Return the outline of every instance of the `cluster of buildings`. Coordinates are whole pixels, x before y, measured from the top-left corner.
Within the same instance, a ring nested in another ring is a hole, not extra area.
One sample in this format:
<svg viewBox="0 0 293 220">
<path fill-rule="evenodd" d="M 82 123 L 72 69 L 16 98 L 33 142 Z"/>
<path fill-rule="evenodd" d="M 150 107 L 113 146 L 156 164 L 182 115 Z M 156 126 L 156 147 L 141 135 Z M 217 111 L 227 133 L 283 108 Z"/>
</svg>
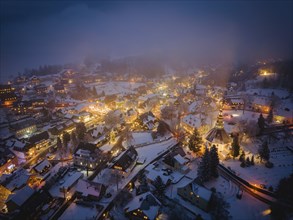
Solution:
<svg viewBox="0 0 293 220">
<path fill-rule="evenodd" d="M 224 158 L 229 154 L 232 141 L 231 130 L 227 129 L 225 114 L 230 111 L 247 111 L 266 115 L 273 109 L 275 123 L 293 123 L 291 95 L 288 91 L 250 88 L 244 91 L 238 91 L 236 82 L 227 88 L 200 83 L 206 75 L 201 71 L 185 76 L 164 75 L 160 80 L 140 78 L 132 78 L 125 82 L 125 77 L 119 78 L 99 75 L 92 73 L 80 74 L 69 68 L 57 74 L 46 76 L 19 77 L 8 85 L 0 85 L 0 176 L 0 211 L 4 217 L 26 215 L 50 219 L 62 204 L 72 200 L 85 206 L 92 206 L 92 200 L 100 212 L 99 200 L 112 197 L 108 191 L 109 185 L 93 181 L 93 177 L 106 168 L 112 179 L 121 178 L 133 178 L 130 183 L 136 187 L 136 194 L 124 207 L 125 216 L 135 219 L 154 219 L 160 215 L 162 204 L 152 189 L 158 175 L 166 186 L 180 183 L 174 193 L 204 211 L 208 211 L 213 192 L 197 183 L 195 176 L 190 175 L 193 168 L 191 164 L 193 159 L 181 146 L 149 164 L 144 164 L 146 160 L 138 156 L 138 149 L 153 143 L 161 143 L 176 135 L 179 129 L 188 138 L 196 128 L 202 137 L 206 147 L 217 146 L 220 157 Z M 138 165 L 146 165 L 143 169 L 146 182 L 140 183 L 131 174 Z M 138 144 L 129 139 L 134 132 L 143 132 L 152 137 Z M 85 129 L 83 138 L 78 138 L 77 127 L 83 123 Z M 63 139 L 65 132 L 70 135 L 70 142 L 65 145 Z M 165 131 L 160 131 L 162 121 L 166 122 Z M 60 139 L 62 147 L 57 146 Z"/>
</svg>

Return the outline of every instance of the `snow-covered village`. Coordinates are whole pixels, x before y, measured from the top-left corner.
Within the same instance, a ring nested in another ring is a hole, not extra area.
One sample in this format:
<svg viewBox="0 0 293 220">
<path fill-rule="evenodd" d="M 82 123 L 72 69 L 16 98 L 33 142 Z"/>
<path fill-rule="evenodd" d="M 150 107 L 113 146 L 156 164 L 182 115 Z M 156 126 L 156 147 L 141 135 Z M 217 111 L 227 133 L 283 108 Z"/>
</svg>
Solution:
<svg viewBox="0 0 293 220">
<path fill-rule="evenodd" d="M 6 78 L 1 68 L 0 101 L 0 219 L 59 220 L 86 220 L 90 219 L 117 220 L 202 220 L 234 219 L 239 220 L 284 220 L 293 218 L 293 83 L 293 61 L 279 58 L 257 59 L 243 64 L 234 60 L 228 63 L 221 60 L 203 60 L 197 57 L 180 58 L 170 55 L 163 60 L 161 56 L 137 55 L 112 58 L 93 56 L 85 56 L 82 61 L 53 65 L 48 64 L 28 69 Z M 68 20 L 72 13 L 81 13 L 78 8 L 66 10 L 62 16 Z M 8 7 L 10 3 L 3 3 L 3 8 Z M 1 67 L 10 63 L 2 62 Z M 92 13 L 90 19 L 96 19 Z"/>
</svg>

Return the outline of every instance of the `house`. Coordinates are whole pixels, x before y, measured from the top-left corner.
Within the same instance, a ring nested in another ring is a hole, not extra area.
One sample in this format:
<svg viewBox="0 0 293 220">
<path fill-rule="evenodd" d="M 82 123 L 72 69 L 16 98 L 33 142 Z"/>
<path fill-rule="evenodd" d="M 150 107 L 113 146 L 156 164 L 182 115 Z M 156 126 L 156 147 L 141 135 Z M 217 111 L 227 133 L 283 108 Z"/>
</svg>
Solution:
<svg viewBox="0 0 293 220">
<path fill-rule="evenodd" d="M 124 118 L 126 122 L 126 123 L 130 123 L 134 121 L 137 117 L 137 113 L 134 109 L 130 108 L 132 109 L 128 109 L 125 113 Z"/>
<path fill-rule="evenodd" d="M 19 158 L 24 159 L 31 157 L 35 153 L 35 149 L 31 144 L 27 142 L 23 139 L 20 141 L 16 139 L 10 143 L 13 151 L 15 155 Z"/>
<path fill-rule="evenodd" d="M 54 87 L 55 92 L 60 94 L 64 94 L 65 93 L 65 89 L 63 84 L 55 84 Z"/>
<path fill-rule="evenodd" d="M 3 186 L 10 191 L 13 192 L 20 189 L 29 184 L 30 178 L 31 176 L 28 171 L 22 168 L 17 170 L 13 173 L 8 175 L 2 175 L 3 180 L 2 178 L 1 185 Z"/>
<path fill-rule="evenodd" d="M 52 135 L 57 136 L 61 135 L 62 133 L 66 131 L 66 132 L 71 133 L 74 129 L 75 131 L 76 126 L 74 122 L 71 120 L 67 120 L 66 122 L 62 123 L 61 123 L 57 125 L 52 128 L 49 129 L 49 133 Z"/>
<path fill-rule="evenodd" d="M 10 92 L 12 93 L 0 93 L 0 102 L 3 107 L 12 107 L 13 103 L 17 101 L 18 98 L 14 92 Z"/>
<path fill-rule="evenodd" d="M 73 156 L 73 161 L 75 166 L 81 167 L 85 169 L 93 170 L 97 168 L 97 167 L 102 161 L 103 155 L 100 149 L 96 147 L 96 145 L 88 143 L 85 143 L 81 142 L 78 146 Z"/>
<path fill-rule="evenodd" d="M 126 216 L 130 219 L 137 220 L 141 219 L 144 220 L 154 220 L 158 216 L 161 205 L 160 201 L 150 192 L 145 193 L 137 196 L 132 199 L 124 208 Z"/>
<path fill-rule="evenodd" d="M 13 103 L 12 110 L 13 110 L 15 114 L 26 114 L 30 112 L 31 112 L 32 108 L 32 104 L 31 101 L 18 101 Z"/>
<path fill-rule="evenodd" d="M 106 186 L 100 183 L 93 182 L 88 180 L 80 179 L 79 178 L 76 188 L 76 193 L 78 198 L 82 198 L 88 200 L 99 201 L 105 194 L 106 190 Z"/>
<path fill-rule="evenodd" d="M 31 118 L 28 119 L 20 121 L 22 122 L 17 122 L 10 125 L 10 128 L 14 133 L 16 137 L 17 138 L 21 138 L 25 136 L 28 136 L 36 131 L 37 129 L 35 120 Z"/>
<path fill-rule="evenodd" d="M 192 182 L 180 188 L 177 188 L 177 194 L 181 196 L 183 199 L 187 200 L 198 207 L 204 210 L 205 211 L 207 211 L 209 208 L 210 200 L 211 202 L 212 193 L 211 191 L 201 186 L 200 186 L 193 181 Z"/>
<path fill-rule="evenodd" d="M 140 115 L 137 119 L 138 124 L 139 124 L 144 127 L 150 130 L 153 129 L 154 126 L 156 121 L 157 121 L 155 116 L 154 115 L 151 111 L 144 113 Z"/>
<path fill-rule="evenodd" d="M 28 186 L 26 186 L 24 187 L 16 192 L 17 193 L 12 194 L 9 196 L 7 202 L 6 200 L 6 205 L 8 209 L 9 212 L 12 212 L 20 209 L 25 203 L 35 192 L 36 191 Z"/>
<path fill-rule="evenodd" d="M 43 131 L 45 132 L 40 133 L 30 137 L 31 138 L 21 141 L 15 140 L 13 146 L 14 153 L 19 157 L 24 159 L 29 157 L 35 154 L 36 150 L 38 150 L 42 148 L 45 148 L 49 146 L 49 135 L 47 131 Z"/>
<path fill-rule="evenodd" d="M 13 91 L 11 85 L 1 84 L 0 85 L 0 94 L 7 94 L 12 92 Z"/>
<path fill-rule="evenodd" d="M 28 139 L 28 142 L 31 146 L 32 147 L 36 148 L 37 150 L 43 148 L 47 147 L 49 144 L 49 133 L 47 131 L 43 131 L 45 132 L 42 132 L 33 136 Z"/>
<path fill-rule="evenodd" d="M 167 167 L 168 168 L 173 169 L 171 170 L 176 170 L 182 173 L 187 173 L 189 170 L 188 166 L 185 165 L 190 161 L 188 160 L 180 155 L 181 154 L 172 155 L 170 154 L 166 156 L 163 161 Z"/>
<path fill-rule="evenodd" d="M 40 82 L 40 78 L 36 76 L 33 76 L 33 78 L 32 76 L 30 80 L 32 85 L 38 85 Z"/>
<path fill-rule="evenodd" d="M 49 172 L 52 167 L 52 165 L 49 161 L 45 159 L 45 160 L 42 161 L 37 164 L 32 168 L 33 172 L 34 172 L 42 176 L 44 176 Z"/>
<path fill-rule="evenodd" d="M 73 187 L 76 185 L 80 178 L 81 179 L 83 176 L 83 174 L 79 172 L 76 172 L 74 173 L 70 176 L 66 178 L 64 183 L 61 185 L 59 189 L 61 193 L 62 192 L 65 193 L 65 192 L 69 192 L 72 188 Z"/>
<path fill-rule="evenodd" d="M 98 124 L 96 128 L 92 130 L 91 135 L 93 138 L 97 138 L 103 134 L 105 130 L 105 126 L 102 124 Z"/>
<path fill-rule="evenodd" d="M 127 150 L 123 152 L 116 158 L 114 158 L 112 168 L 113 169 L 120 171 L 124 173 L 131 173 L 128 171 L 131 171 L 134 167 L 136 164 L 138 154 L 137 153 L 133 146 L 132 146 L 127 149 Z"/>
<path fill-rule="evenodd" d="M 253 110 L 263 113 L 268 114 L 270 109 L 271 102 L 271 98 L 264 96 L 254 96 L 251 102 L 251 106 Z"/>
<path fill-rule="evenodd" d="M 45 85 L 45 84 L 41 84 L 34 87 L 34 88 L 38 95 L 39 94 L 44 94 L 48 92 L 48 86 Z"/>
<path fill-rule="evenodd" d="M 0 149 L 0 175 L 1 175 L 5 172 L 10 173 L 14 170 L 15 170 L 18 164 L 18 160 L 14 153 L 9 149 L 3 146 L 1 146 Z"/>
</svg>

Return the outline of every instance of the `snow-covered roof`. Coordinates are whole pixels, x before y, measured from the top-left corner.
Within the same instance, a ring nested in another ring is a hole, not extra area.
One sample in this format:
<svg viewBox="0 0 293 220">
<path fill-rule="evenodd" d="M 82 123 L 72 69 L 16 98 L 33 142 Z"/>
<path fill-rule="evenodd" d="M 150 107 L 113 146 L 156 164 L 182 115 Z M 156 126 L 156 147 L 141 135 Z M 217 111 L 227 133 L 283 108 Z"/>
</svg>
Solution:
<svg viewBox="0 0 293 220">
<path fill-rule="evenodd" d="M 44 160 L 40 163 L 35 166 L 34 169 L 39 173 L 43 171 L 45 167 L 50 167 L 51 165 L 51 163 L 47 160 L 46 159 Z"/>
<path fill-rule="evenodd" d="M 231 139 L 224 129 L 225 128 L 213 128 L 207 133 L 206 137 L 206 141 L 207 140 L 212 143 L 219 144 L 227 144 L 232 142 Z"/>
<path fill-rule="evenodd" d="M 254 97 L 252 102 L 255 104 L 266 106 L 270 105 L 270 99 L 268 97 L 260 96 L 256 96 Z"/>
<path fill-rule="evenodd" d="M 23 169 L 18 169 L 18 170 L 14 172 L 15 173 L 8 175 L 10 176 L 6 178 L 6 180 L 3 184 L 5 187 L 11 191 L 18 189 L 25 185 L 26 185 L 27 182 L 30 176 L 27 170 Z"/>
<path fill-rule="evenodd" d="M 76 188 L 76 192 L 78 192 L 82 193 L 82 195 L 86 197 L 86 196 L 91 195 L 91 196 L 100 197 L 102 190 L 103 185 L 99 183 L 97 183 L 82 179 L 79 179 Z"/>
<path fill-rule="evenodd" d="M 96 137 L 100 134 L 98 133 L 102 134 L 104 130 L 104 125 L 97 125 L 97 126 L 92 132 L 92 136 L 94 137 Z"/>
<path fill-rule="evenodd" d="M 155 219 L 155 218 L 157 215 L 161 204 L 151 192 L 147 192 L 145 193 L 135 197 L 125 206 L 125 211 L 126 209 L 128 213 L 129 212 L 139 209 L 142 210 L 145 215 L 150 219 Z"/>
<path fill-rule="evenodd" d="M 182 121 L 190 126 L 195 128 L 199 128 L 201 125 L 201 121 L 199 117 L 197 116 L 199 115 L 193 115 L 192 114 L 185 116 L 182 120 Z"/>
<path fill-rule="evenodd" d="M 36 191 L 28 186 L 26 186 L 16 192 L 15 194 L 11 194 L 11 197 L 10 195 L 8 201 L 10 201 L 14 202 L 17 206 L 21 207 L 33 194 Z"/>
<path fill-rule="evenodd" d="M 14 147 L 19 149 L 23 149 L 26 145 L 26 142 L 22 142 L 17 140 L 16 138 L 13 146 Z"/>
<path fill-rule="evenodd" d="M 64 189 L 69 188 L 75 183 L 75 182 L 83 176 L 83 174 L 79 172 L 75 172 L 74 174 L 65 180 L 65 181 L 60 188 L 66 188 Z"/>
<path fill-rule="evenodd" d="M 188 161 L 184 158 L 179 154 L 178 154 L 174 156 L 174 158 L 179 164 L 183 165 Z"/>
<path fill-rule="evenodd" d="M 201 198 L 202 198 L 207 201 L 209 201 L 211 197 L 212 193 L 211 191 L 205 188 L 200 186 L 194 182 L 192 182 L 192 189 L 193 193 L 197 195 Z"/>
</svg>

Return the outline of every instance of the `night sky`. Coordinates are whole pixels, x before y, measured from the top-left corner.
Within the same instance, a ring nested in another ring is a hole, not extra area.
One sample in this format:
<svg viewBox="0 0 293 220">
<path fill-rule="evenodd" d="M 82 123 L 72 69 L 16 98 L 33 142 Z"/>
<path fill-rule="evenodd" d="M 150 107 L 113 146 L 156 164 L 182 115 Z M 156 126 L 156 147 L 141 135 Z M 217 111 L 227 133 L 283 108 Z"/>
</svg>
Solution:
<svg viewBox="0 0 293 220">
<path fill-rule="evenodd" d="M 132 1 L 99 2 L 89 1 L 31 1 L 1 0 L 1 30 L 0 35 L 1 39 L 0 76 L 2 81 L 8 79 L 10 75 L 15 75 L 26 67 L 35 67 L 46 64 L 63 64 L 67 62 L 79 61 L 88 55 L 103 55 L 115 58 L 131 55 L 150 54 L 154 53 L 167 54 L 171 53 L 189 57 L 209 59 L 213 58 L 235 62 L 248 59 L 277 58 L 287 59 L 293 57 L 293 5 L 292 1 L 262 1 L 258 2 L 246 1 L 188 1 L 184 2 L 168 1 L 153 2 L 149 1 L 136 2 Z"/>
</svg>

